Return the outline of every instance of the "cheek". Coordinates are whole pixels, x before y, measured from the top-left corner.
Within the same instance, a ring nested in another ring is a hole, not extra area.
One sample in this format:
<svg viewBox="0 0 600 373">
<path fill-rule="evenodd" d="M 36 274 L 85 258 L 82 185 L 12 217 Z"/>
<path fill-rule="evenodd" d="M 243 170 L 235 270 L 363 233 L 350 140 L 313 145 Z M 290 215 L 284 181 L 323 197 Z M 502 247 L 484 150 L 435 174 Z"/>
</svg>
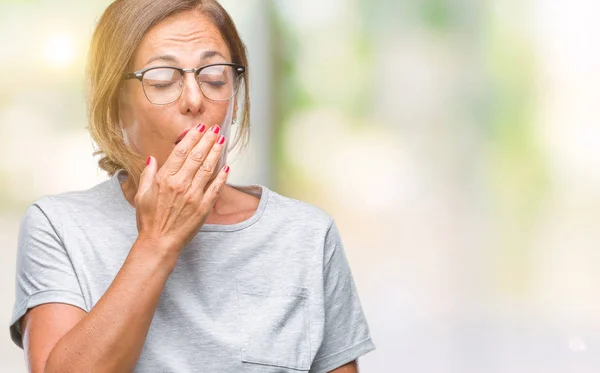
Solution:
<svg viewBox="0 0 600 373">
<path fill-rule="evenodd" d="M 230 125 L 232 117 L 233 101 L 227 102 L 207 102 L 205 106 L 206 106 L 206 111 L 204 116 L 206 120 L 209 127 L 213 125 L 218 125 L 224 128 Z"/>
<path fill-rule="evenodd" d="M 178 113 L 176 107 L 166 106 L 158 106 L 150 104 L 144 97 L 144 101 L 136 101 L 132 116 L 128 126 L 128 133 L 130 145 L 139 153 L 144 156 L 152 154 L 158 159 L 164 158 L 164 154 L 168 155 L 172 149 L 173 145 L 173 137 L 178 133 L 176 125 L 175 125 Z"/>
<path fill-rule="evenodd" d="M 168 106 L 157 106 L 149 104 L 142 104 L 137 107 L 136 112 L 136 117 L 140 127 L 141 135 L 145 135 L 147 133 L 152 133 L 153 136 L 161 133 L 164 135 L 168 134 L 176 130 L 175 126 L 173 125 L 176 121 L 178 113 L 175 108 Z"/>
</svg>

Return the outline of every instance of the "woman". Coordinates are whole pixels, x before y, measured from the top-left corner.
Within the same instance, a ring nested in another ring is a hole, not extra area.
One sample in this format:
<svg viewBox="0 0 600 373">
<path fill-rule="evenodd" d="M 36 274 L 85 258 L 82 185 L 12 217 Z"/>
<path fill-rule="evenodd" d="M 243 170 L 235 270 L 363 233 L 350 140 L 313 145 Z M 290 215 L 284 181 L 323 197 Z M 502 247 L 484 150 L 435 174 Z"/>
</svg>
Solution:
<svg viewBox="0 0 600 373">
<path fill-rule="evenodd" d="M 42 197 L 28 208 L 20 226 L 17 266 L 16 300 L 10 330 L 14 342 L 24 349 L 30 372 L 357 372 L 356 358 L 374 349 L 336 225 L 330 217 L 317 207 L 279 195 L 262 185 L 236 186 L 226 184 L 229 167 L 225 165 L 230 125 L 239 119 L 240 130 L 234 144 L 248 137 L 249 126 L 248 67 L 245 48 L 229 15 L 215 0 L 119 0 L 110 5 L 99 21 L 91 44 L 89 66 L 89 129 L 102 157 L 98 163 L 112 178 L 90 189 Z"/>
</svg>

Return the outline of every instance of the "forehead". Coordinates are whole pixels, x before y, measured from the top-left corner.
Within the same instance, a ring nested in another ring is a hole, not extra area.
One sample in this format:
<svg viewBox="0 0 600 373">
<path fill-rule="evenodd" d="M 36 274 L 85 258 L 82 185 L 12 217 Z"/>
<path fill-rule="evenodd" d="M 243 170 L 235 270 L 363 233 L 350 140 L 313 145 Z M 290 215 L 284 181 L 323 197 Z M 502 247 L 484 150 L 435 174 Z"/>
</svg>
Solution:
<svg viewBox="0 0 600 373">
<path fill-rule="evenodd" d="M 208 51 L 216 51 L 221 53 L 227 61 L 231 61 L 230 51 L 219 30 L 210 17 L 198 11 L 187 11 L 169 17 L 152 27 L 144 36 L 139 45 L 134 59 L 136 68 L 146 67 L 146 62 L 153 57 L 164 55 L 172 55 L 183 65 L 192 65 L 200 63 L 203 52 Z M 215 57 L 222 60 L 223 58 Z"/>
</svg>

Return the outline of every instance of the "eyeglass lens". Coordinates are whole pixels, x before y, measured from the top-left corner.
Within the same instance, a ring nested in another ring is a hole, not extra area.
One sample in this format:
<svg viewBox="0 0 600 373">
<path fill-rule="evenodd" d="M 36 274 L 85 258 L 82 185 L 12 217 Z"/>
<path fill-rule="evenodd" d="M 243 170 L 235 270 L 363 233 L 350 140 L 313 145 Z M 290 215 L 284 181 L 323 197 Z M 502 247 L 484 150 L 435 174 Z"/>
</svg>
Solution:
<svg viewBox="0 0 600 373">
<path fill-rule="evenodd" d="M 183 76 L 177 69 L 164 67 L 150 70 L 145 73 L 142 81 L 145 94 L 149 101 L 156 104 L 165 104 L 175 101 L 181 95 L 183 88 Z M 202 69 L 197 76 L 197 80 L 204 95 L 209 99 L 217 101 L 229 100 L 235 93 L 237 86 L 235 68 L 228 65 L 214 65 Z"/>
</svg>

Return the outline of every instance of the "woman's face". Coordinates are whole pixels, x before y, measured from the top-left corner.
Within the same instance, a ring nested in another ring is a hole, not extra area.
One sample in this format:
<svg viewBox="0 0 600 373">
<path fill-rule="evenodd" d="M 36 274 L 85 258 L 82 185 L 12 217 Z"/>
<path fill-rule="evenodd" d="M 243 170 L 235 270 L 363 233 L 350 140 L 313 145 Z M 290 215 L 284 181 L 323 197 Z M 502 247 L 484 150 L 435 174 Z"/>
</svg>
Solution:
<svg viewBox="0 0 600 373">
<path fill-rule="evenodd" d="M 207 129 L 216 124 L 221 126 L 221 133 L 228 139 L 231 118 L 235 104 L 234 97 L 228 101 L 211 101 L 204 96 L 193 73 L 188 73 L 184 75 L 183 90 L 179 99 L 171 103 L 163 105 L 152 104 L 146 97 L 141 82 L 135 79 L 125 81 L 123 94 L 119 107 L 121 125 L 125 133 L 128 144 L 144 158 L 151 155 L 155 157 L 160 168 L 172 151 L 179 136 L 185 131 L 193 128 L 200 123 L 204 123 Z M 173 66 L 183 68 L 193 68 L 212 63 L 231 62 L 230 51 L 220 32 L 210 19 L 198 12 L 190 11 L 170 17 L 150 29 L 142 40 L 134 57 L 133 71 L 156 66 Z M 225 152 L 223 152 L 219 167 L 224 163 Z"/>
</svg>

